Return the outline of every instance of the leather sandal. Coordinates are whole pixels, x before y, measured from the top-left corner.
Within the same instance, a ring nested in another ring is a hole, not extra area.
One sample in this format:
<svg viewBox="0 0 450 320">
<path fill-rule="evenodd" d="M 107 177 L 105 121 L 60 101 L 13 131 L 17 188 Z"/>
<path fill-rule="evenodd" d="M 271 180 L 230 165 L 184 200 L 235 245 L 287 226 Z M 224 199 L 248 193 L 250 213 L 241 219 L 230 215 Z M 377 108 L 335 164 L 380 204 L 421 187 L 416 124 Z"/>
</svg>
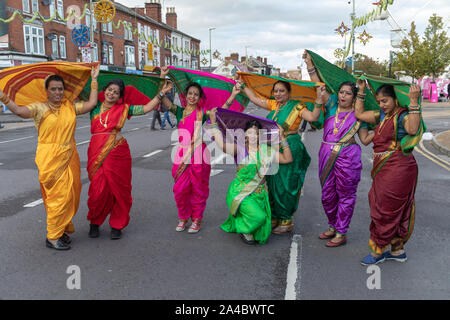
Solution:
<svg viewBox="0 0 450 320">
<path fill-rule="evenodd" d="M 336 247 L 346 244 L 346 238 L 344 235 L 341 240 L 338 242 L 328 241 L 326 244 L 327 247 Z"/>
</svg>

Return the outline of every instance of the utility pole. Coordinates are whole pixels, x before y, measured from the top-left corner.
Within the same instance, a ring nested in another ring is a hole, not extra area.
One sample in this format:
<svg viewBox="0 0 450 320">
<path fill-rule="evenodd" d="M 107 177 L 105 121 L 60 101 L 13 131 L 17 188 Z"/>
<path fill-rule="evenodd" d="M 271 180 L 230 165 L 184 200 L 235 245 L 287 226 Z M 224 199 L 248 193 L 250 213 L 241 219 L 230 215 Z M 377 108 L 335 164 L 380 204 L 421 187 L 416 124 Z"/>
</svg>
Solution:
<svg viewBox="0 0 450 320">
<path fill-rule="evenodd" d="M 352 28 L 353 32 L 352 41 L 352 58 L 351 56 L 352 62 L 351 64 L 352 68 L 352 75 L 354 75 L 355 65 L 355 56 L 354 58 L 355 53 L 354 46 L 355 42 L 354 25 L 354 20 L 356 16 L 355 11 L 355 0 L 352 0 L 353 8 L 352 12 L 350 16 L 352 21 Z"/>
<path fill-rule="evenodd" d="M 215 28 L 209 28 L 209 39 L 210 55 L 210 66 L 209 70 L 211 73 L 212 65 L 212 55 L 211 40 L 211 31 L 217 29 Z"/>
<path fill-rule="evenodd" d="M 91 41 L 90 45 L 91 53 L 91 62 L 94 62 L 94 50 L 93 52 L 94 36 L 93 23 L 94 13 L 93 9 L 92 0 L 90 0 L 90 32 L 91 36 L 90 37 Z"/>
</svg>

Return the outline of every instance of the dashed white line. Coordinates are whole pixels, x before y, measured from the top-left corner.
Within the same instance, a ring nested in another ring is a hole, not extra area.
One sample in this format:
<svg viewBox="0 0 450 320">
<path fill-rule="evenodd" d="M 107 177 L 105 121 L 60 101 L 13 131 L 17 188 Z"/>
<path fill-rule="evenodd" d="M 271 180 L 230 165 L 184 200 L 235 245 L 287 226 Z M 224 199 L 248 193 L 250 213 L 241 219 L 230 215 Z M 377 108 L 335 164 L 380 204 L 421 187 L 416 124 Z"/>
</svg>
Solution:
<svg viewBox="0 0 450 320">
<path fill-rule="evenodd" d="M 221 169 L 217 170 L 213 169 L 212 171 L 211 169 L 210 176 L 212 177 L 217 175 L 224 171 L 225 170 L 219 170 Z"/>
<path fill-rule="evenodd" d="M 11 140 L 3 141 L 0 142 L 0 144 L 11 142 L 23 140 L 35 137 L 33 136 L 28 136 L 26 137 L 20 138 Z"/>
<path fill-rule="evenodd" d="M 158 150 L 154 151 L 150 153 L 143 156 L 143 158 L 148 158 L 163 151 L 164 150 Z"/>
<path fill-rule="evenodd" d="M 92 126 L 90 125 L 86 126 L 76 128 L 78 129 L 82 129 L 87 128 Z"/>
<path fill-rule="evenodd" d="M 77 145 L 77 146 L 89 143 L 91 141 L 89 140 L 85 141 L 75 144 Z"/>
<path fill-rule="evenodd" d="M 43 199 L 42 198 L 40 199 L 25 205 L 22 207 L 25 207 L 29 208 L 34 207 L 43 203 Z"/>
<path fill-rule="evenodd" d="M 136 131 L 140 129 L 141 128 L 134 128 L 130 130 L 129 131 L 129 132 Z"/>
<path fill-rule="evenodd" d="M 285 296 L 285 300 L 297 300 L 297 292 L 296 287 L 300 288 L 301 274 L 301 266 L 302 244 L 302 239 L 301 235 L 294 235 L 292 241 L 290 252 L 290 257 L 287 274 L 287 282 Z"/>
</svg>

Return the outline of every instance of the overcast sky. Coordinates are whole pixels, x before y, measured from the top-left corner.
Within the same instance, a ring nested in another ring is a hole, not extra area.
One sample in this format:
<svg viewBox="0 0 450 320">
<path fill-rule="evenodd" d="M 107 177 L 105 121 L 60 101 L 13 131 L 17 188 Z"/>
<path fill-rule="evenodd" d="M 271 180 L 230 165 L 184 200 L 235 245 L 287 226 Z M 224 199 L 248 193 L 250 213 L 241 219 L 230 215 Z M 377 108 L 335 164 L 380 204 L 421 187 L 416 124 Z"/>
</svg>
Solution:
<svg viewBox="0 0 450 320">
<path fill-rule="evenodd" d="M 217 28 L 212 31 L 212 51 L 218 50 L 224 58 L 234 51 L 244 56 L 247 47 L 248 55 L 266 57 L 270 63 L 284 71 L 294 69 L 298 66 L 305 67 L 302 63 L 301 54 L 305 48 L 312 50 L 330 61 L 336 60 L 333 53 L 336 48 L 344 48 L 344 39 L 334 31 L 342 22 L 351 27 L 350 16 L 352 6 L 350 0 L 286 0 L 282 1 L 264 0 L 161 0 L 163 7 L 163 22 L 165 22 L 165 7 L 175 7 L 178 18 L 178 29 L 196 38 L 201 40 L 201 49 L 209 49 L 209 28 Z M 422 35 L 432 14 L 436 13 L 443 18 L 447 31 L 450 24 L 450 0 L 394 0 L 394 4 L 388 9 L 399 26 L 409 31 L 411 21 L 415 21 L 419 34 Z M 357 29 L 358 34 L 366 30 L 372 37 L 365 47 L 357 38 L 355 42 L 355 52 L 365 54 L 375 59 L 388 60 L 390 50 L 394 50 L 391 46 L 391 27 L 387 21 L 375 21 Z M 355 0 L 356 15 L 360 17 L 370 12 L 376 7 L 372 4 L 378 0 Z M 129 7 L 144 6 L 145 0 L 115 0 Z M 218 65 L 221 61 L 213 60 L 213 65 Z"/>
</svg>

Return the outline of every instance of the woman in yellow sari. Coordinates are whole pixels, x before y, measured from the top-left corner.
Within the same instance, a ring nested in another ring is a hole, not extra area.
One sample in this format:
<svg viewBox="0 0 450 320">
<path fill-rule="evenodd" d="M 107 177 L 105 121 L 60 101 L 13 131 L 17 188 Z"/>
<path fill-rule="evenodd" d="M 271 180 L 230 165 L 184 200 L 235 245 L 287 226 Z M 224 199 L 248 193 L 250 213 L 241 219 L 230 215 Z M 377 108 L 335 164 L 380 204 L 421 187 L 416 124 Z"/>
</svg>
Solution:
<svg viewBox="0 0 450 320">
<path fill-rule="evenodd" d="M 42 87 L 42 95 L 47 97 L 46 102 L 36 102 L 24 106 L 19 106 L 0 89 L 0 100 L 15 114 L 23 118 L 34 118 L 35 126 L 38 132 L 38 142 L 35 161 L 38 167 L 41 192 L 47 214 L 47 233 L 46 246 L 58 250 L 66 250 L 70 249 L 71 238 L 67 235 L 74 232 L 72 220 L 78 209 L 81 191 L 80 162 L 74 136 L 76 125 L 76 116 L 89 112 L 97 105 L 97 78 L 99 71 L 98 66 L 91 69 L 92 84 L 89 100 L 75 103 L 67 99 L 64 94 L 66 86 L 63 78 L 56 74 L 48 76 L 45 80 L 45 91 Z M 77 85 L 81 86 L 85 84 L 81 81 Z M 73 82 L 68 85 L 73 86 Z"/>
</svg>

